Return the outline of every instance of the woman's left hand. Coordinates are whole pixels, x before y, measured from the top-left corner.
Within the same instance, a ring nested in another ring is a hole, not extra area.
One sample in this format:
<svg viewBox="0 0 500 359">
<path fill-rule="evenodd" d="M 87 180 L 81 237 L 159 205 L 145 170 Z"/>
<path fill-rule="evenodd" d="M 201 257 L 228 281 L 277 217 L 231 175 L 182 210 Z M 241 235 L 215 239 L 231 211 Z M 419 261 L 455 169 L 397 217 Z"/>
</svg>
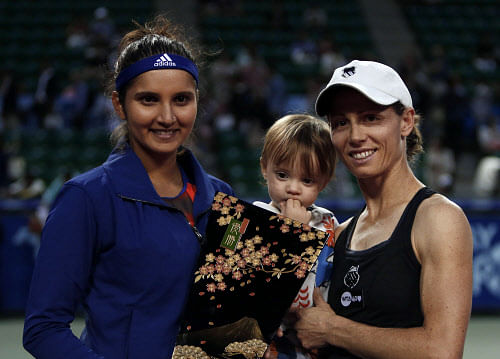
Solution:
<svg viewBox="0 0 500 359">
<path fill-rule="evenodd" d="M 315 288 L 313 295 L 314 306 L 310 308 L 304 308 L 297 311 L 297 315 L 298 319 L 295 325 L 295 329 L 297 332 L 297 336 L 304 348 L 311 349 L 322 347 L 330 344 L 328 340 L 332 333 L 333 324 L 337 316 L 328 303 L 323 298 L 318 288 Z"/>
</svg>

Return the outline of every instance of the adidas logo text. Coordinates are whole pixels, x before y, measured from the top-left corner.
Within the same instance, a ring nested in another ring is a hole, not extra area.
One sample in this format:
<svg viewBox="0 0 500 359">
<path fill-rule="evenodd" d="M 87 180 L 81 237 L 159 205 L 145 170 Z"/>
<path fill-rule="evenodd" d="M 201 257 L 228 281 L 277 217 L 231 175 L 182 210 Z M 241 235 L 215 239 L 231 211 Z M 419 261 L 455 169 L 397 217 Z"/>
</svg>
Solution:
<svg viewBox="0 0 500 359">
<path fill-rule="evenodd" d="M 154 65 L 154 67 L 160 67 L 158 66 L 164 67 L 162 66 L 175 67 L 176 65 L 176 63 L 165 53 L 157 59 Z"/>
</svg>

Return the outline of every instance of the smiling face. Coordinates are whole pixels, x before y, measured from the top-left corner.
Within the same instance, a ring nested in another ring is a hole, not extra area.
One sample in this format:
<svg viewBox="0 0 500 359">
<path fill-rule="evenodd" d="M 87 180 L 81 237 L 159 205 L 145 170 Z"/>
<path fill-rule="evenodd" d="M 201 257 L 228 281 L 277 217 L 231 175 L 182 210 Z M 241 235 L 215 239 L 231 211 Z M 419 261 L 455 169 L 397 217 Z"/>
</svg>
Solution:
<svg viewBox="0 0 500 359">
<path fill-rule="evenodd" d="M 314 203 L 324 186 L 324 179 L 312 178 L 304 172 L 302 166 L 295 164 L 295 166 L 288 164 L 275 164 L 271 162 L 266 165 L 261 167 L 262 174 L 267 183 L 269 195 L 275 208 L 280 208 L 280 203 L 290 199 L 298 199 L 304 207 L 309 207 Z"/>
<path fill-rule="evenodd" d="M 395 168 L 398 163 L 407 166 L 405 138 L 410 133 L 413 126 L 414 110 L 410 108 L 406 109 L 402 116 L 397 115 L 392 106 L 383 106 L 375 103 L 356 90 L 346 87 L 340 87 L 332 98 L 328 118 L 332 132 L 332 141 L 340 157 L 351 173 L 359 179 L 381 175 Z"/>
<path fill-rule="evenodd" d="M 134 79 L 127 90 L 123 105 L 119 101 L 117 92 L 113 93 L 112 99 L 115 110 L 121 119 L 127 121 L 130 146 L 143 162 L 161 160 L 176 155 L 177 150 L 185 141 L 192 131 L 197 113 L 197 91 L 194 79 L 188 72 L 174 69 L 163 69 L 145 72 Z"/>
</svg>

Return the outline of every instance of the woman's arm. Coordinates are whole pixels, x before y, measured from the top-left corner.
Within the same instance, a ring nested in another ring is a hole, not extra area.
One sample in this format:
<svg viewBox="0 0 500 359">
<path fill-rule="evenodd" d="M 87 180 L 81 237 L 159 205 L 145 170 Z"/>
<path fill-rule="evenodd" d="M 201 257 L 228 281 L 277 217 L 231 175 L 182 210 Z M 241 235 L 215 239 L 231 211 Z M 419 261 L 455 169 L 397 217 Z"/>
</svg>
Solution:
<svg viewBox="0 0 500 359">
<path fill-rule="evenodd" d="M 329 305 L 319 295 L 314 296 L 316 307 L 300 310 L 298 314 L 299 319 L 296 325 L 298 336 L 305 348 L 313 348 L 329 345 L 342 347 L 363 358 L 461 358 L 470 314 L 472 298 L 472 236 L 470 226 L 462 210 L 444 197 L 436 195 L 422 203 L 417 213 L 412 233 L 412 237 L 417 257 L 422 264 L 421 279 L 421 300 L 424 317 L 423 327 L 402 329 L 382 328 L 361 324 L 335 314 Z"/>
<path fill-rule="evenodd" d="M 56 200 L 44 227 L 41 240 L 41 244 L 34 271 L 26 311 L 26 316 L 23 337 L 23 346 L 35 357 L 41 359 L 68 358 L 89 359 L 104 358 L 94 353 L 77 338 L 71 331 L 70 326 L 76 311 L 87 291 L 95 247 L 95 236 L 96 226 L 90 200 L 84 191 L 78 187 L 71 185 L 65 185 Z"/>
</svg>

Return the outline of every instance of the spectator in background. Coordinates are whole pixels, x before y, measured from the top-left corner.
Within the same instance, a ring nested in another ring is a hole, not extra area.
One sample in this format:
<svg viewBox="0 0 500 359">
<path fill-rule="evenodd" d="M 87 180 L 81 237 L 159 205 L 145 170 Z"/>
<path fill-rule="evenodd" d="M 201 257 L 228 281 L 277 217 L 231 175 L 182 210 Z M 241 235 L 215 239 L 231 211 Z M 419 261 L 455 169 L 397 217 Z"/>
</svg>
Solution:
<svg viewBox="0 0 500 359">
<path fill-rule="evenodd" d="M 77 51 L 81 51 L 85 49 L 89 42 L 88 27 L 88 23 L 87 19 L 81 16 L 77 16 L 71 20 L 66 29 L 66 47 L 71 50 Z"/>
<path fill-rule="evenodd" d="M 291 94 L 287 97 L 287 101 L 285 107 L 285 113 L 293 112 L 306 113 L 311 113 L 314 109 L 314 101 L 321 86 L 319 79 L 315 77 L 311 77 L 313 78 L 308 78 L 305 82 L 305 88 L 304 92 L 299 93 L 295 94 Z"/>
<path fill-rule="evenodd" d="M 94 12 L 94 18 L 90 21 L 89 26 L 89 34 L 91 42 L 95 44 L 98 43 L 102 43 L 108 45 L 110 44 L 111 40 L 115 35 L 115 27 L 114 22 L 109 16 L 109 10 L 105 7 L 97 7 Z"/>
<path fill-rule="evenodd" d="M 16 180 L 9 185 L 8 190 L 8 196 L 12 198 L 23 199 L 28 199 L 39 198 L 43 193 L 46 187 L 45 181 L 41 178 L 35 176 L 33 172 L 28 168 L 21 177 Z"/>
<path fill-rule="evenodd" d="M 101 93 L 95 93 L 91 101 L 90 107 L 87 112 L 83 124 L 85 130 L 91 129 L 95 129 L 102 130 L 107 132 L 111 132 L 119 124 L 118 119 L 114 112 L 111 101 L 108 97 Z"/>
<path fill-rule="evenodd" d="M 442 133 L 442 145 L 452 150 L 455 160 L 459 161 L 466 153 L 474 151 L 476 143 L 476 136 L 475 132 L 476 120 L 471 114 L 469 95 L 460 77 L 451 75 L 447 77 L 446 86 L 446 91 L 443 95 L 441 105 L 435 107 L 443 110 L 434 112 L 435 116 L 441 116 L 440 121 L 442 124 L 438 133 Z M 432 138 L 433 133 L 429 133 L 427 138 Z M 437 132 L 435 128 L 434 134 Z"/>
<path fill-rule="evenodd" d="M 110 17 L 108 9 L 105 7 L 99 7 L 95 9 L 93 19 L 89 21 L 88 30 L 88 46 L 86 47 L 85 54 L 88 64 L 92 66 L 99 66 L 106 63 L 110 52 L 114 44 L 114 40 L 118 36 L 114 22 Z"/>
<path fill-rule="evenodd" d="M 480 124 L 478 130 L 478 140 L 480 149 L 483 156 L 490 155 L 500 155 L 500 119 L 496 114 L 491 113 L 487 119 L 487 120 Z"/>
<path fill-rule="evenodd" d="M 19 117 L 20 121 L 19 120 L 21 128 L 32 128 L 30 129 L 38 128 L 40 122 L 36 113 L 35 102 L 35 98 L 33 93 L 26 88 L 26 84 L 22 81 L 18 81 L 18 94 L 16 103 L 17 113 Z"/>
<path fill-rule="evenodd" d="M 19 125 L 19 120 L 17 108 L 18 89 L 19 81 L 14 71 L 7 69 L 9 70 L 0 71 L 0 132 L 5 128 L 14 128 Z"/>
<path fill-rule="evenodd" d="M 473 88 L 473 92 L 470 107 L 471 105 L 471 109 L 472 115 L 478 125 L 485 125 L 489 128 L 491 124 L 490 121 L 493 114 L 494 98 L 494 92 L 492 87 L 483 81 L 482 81 L 475 84 Z"/>
<path fill-rule="evenodd" d="M 292 42 L 290 46 L 290 58 L 292 62 L 297 65 L 312 65 L 317 63 L 318 59 L 318 50 L 316 42 L 310 37 L 304 29 L 299 29 L 296 34 L 295 38 Z"/>
<path fill-rule="evenodd" d="M 438 105 L 447 92 L 447 83 L 449 75 L 449 65 L 445 50 L 441 44 L 435 44 L 431 47 L 429 60 L 425 62 L 429 89 L 433 100 L 432 107 L 440 106 Z"/>
<path fill-rule="evenodd" d="M 53 103 L 60 90 L 60 86 L 55 67 L 51 63 L 49 59 L 44 59 L 41 65 L 34 96 L 34 108 L 38 122 L 38 127 L 42 128 L 45 127 L 45 120 L 47 115 L 53 111 Z"/>
<path fill-rule="evenodd" d="M 57 176 L 44 190 L 39 203 L 34 213 L 31 213 L 28 218 L 28 222 L 26 226 L 20 227 L 14 235 L 12 239 L 13 245 L 20 246 L 27 244 L 32 247 L 34 258 L 37 256 L 40 245 L 40 236 L 44 225 L 51 207 L 57 194 L 64 183 L 71 178 L 71 173 L 65 173 Z"/>
<path fill-rule="evenodd" d="M 285 108 L 287 97 L 287 85 L 285 77 L 281 74 L 279 70 L 274 63 L 270 63 L 269 66 L 270 73 L 269 82 L 269 96 L 267 96 L 267 104 L 271 118 L 274 119 L 278 118 L 284 115 Z"/>
<path fill-rule="evenodd" d="M 270 117 L 267 101 L 268 97 L 272 95 L 269 91 L 270 70 L 264 58 L 260 56 L 255 46 L 248 46 L 248 60 L 246 64 L 242 65 L 240 69 L 241 77 L 242 82 L 248 86 L 251 104 L 250 112 L 249 114 L 252 120 L 260 120 L 262 128 L 267 128 L 275 120 Z"/>
<path fill-rule="evenodd" d="M 341 52 L 336 50 L 333 42 L 329 37 L 324 37 L 319 39 L 319 71 L 321 76 L 328 77 L 331 73 L 331 69 L 339 67 L 346 63 L 346 59 Z"/>
<path fill-rule="evenodd" d="M 479 126 L 478 133 L 478 139 L 481 151 L 481 155 L 474 177 L 473 187 L 476 195 L 482 198 L 489 198 L 500 195 L 500 120 L 492 114 L 485 123 L 483 123 Z"/>
<path fill-rule="evenodd" d="M 235 60 L 231 55 L 229 51 L 223 51 L 215 60 L 209 68 L 209 76 L 208 80 L 212 98 L 215 102 L 226 103 L 230 100 L 232 89 L 234 75 L 238 70 L 238 66 L 235 62 Z"/>
<path fill-rule="evenodd" d="M 476 69 L 482 73 L 489 74 L 493 74 L 497 69 L 499 65 L 498 63 L 499 59 L 497 57 L 495 46 L 495 41 L 491 38 L 492 34 L 486 33 L 479 36 L 479 40 L 476 49 L 476 54 L 474 59 L 473 64 Z"/>
<path fill-rule="evenodd" d="M 84 128 L 88 106 L 90 99 L 90 93 L 89 84 L 82 69 L 77 69 L 79 70 L 72 71 L 69 76 L 69 81 L 58 96 L 56 98 L 54 104 L 54 111 L 60 115 L 62 119 L 62 128 L 67 128 L 80 129 Z"/>
<path fill-rule="evenodd" d="M 245 126 L 249 122 L 253 124 L 258 123 L 260 127 L 267 128 L 272 120 L 269 111 L 268 105 L 270 70 L 265 60 L 259 54 L 254 44 L 247 44 L 240 47 L 235 57 L 235 62 L 237 66 L 236 71 L 232 77 L 232 91 L 228 109 L 233 112 L 236 123 L 236 128 L 240 128 L 241 125 Z"/>
<path fill-rule="evenodd" d="M 445 195 L 451 195 L 455 179 L 456 162 L 454 152 L 449 148 L 444 146 L 443 143 L 442 137 L 438 135 L 430 139 L 428 147 L 425 154 L 425 163 L 424 174 L 427 184 L 432 188 Z"/>
<path fill-rule="evenodd" d="M 104 81 L 102 68 L 112 68 L 116 60 L 116 48 L 119 32 L 106 7 L 97 7 L 93 13 L 93 17 L 89 19 L 79 16 L 73 18 L 66 31 L 66 46 L 72 51 L 82 52 L 86 62 L 74 70 L 69 74 L 68 79 L 57 99 L 55 109 L 56 115 L 51 118 L 61 122 L 56 125 L 65 128 L 88 129 L 106 129 L 110 126 L 110 100 L 102 95 L 101 86 Z"/>
</svg>

